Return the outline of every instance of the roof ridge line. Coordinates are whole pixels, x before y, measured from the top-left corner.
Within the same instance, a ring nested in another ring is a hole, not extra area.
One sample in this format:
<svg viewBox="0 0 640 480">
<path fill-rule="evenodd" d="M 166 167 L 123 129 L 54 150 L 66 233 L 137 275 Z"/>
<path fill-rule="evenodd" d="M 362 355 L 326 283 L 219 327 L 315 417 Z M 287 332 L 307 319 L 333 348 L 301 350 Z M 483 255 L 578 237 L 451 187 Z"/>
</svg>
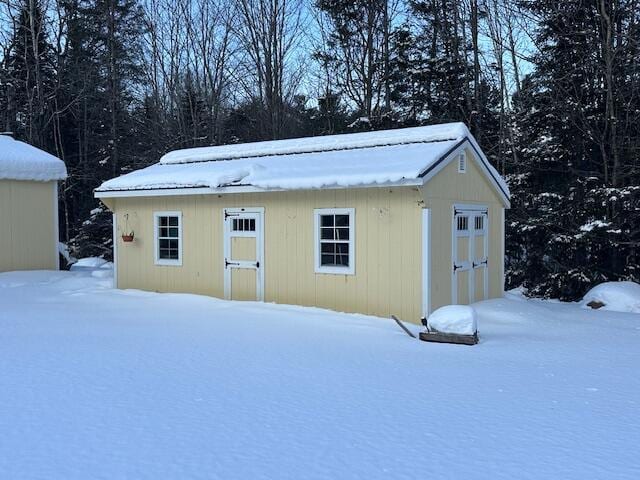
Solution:
<svg viewBox="0 0 640 480">
<path fill-rule="evenodd" d="M 459 138 L 448 138 L 428 141 L 424 140 L 409 141 L 403 142 L 381 144 L 373 145 L 335 148 L 326 148 L 319 150 L 302 150 L 294 152 L 281 153 L 261 154 L 250 155 L 231 158 L 225 158 L 206 160 L 195 160 L 180 162 L 165 163 L 161 162 L 156 163 L 163 166 L 176 165 L 181 165 L 238 160 L 249 158 L 256 158 L 280 156 L 285 156 L 314 153 L 321 153 L 339 151 L 344 151 L 365 149 L 404 145 L 408 145 L 424 143 L 432 143 L 449 142 L 459 140 Z"/>
</svg>

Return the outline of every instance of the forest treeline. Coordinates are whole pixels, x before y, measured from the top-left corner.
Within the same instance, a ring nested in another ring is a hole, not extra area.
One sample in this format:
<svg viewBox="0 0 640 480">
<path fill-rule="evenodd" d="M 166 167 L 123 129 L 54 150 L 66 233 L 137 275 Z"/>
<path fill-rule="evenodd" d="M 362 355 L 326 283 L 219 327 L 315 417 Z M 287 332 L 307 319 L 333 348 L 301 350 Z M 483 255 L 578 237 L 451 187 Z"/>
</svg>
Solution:
<svg viewBox="0 0 640 480">
<path fill-rule="evenodd" d="M 111 255 L 110 217 L 93 197 L 93 189 L 106 179 L 156 162 L 164 152 L 179 148 L 462 121 L 467 124 L 496 168 L 507 177 L 512 193 L 512 208 L 507 214 L 507 286 L 523 285 L 534 295 L 576 299 L 590 286 L 605 280 L 640 279 L 638 248 L 640 239 L 640 0 L 388 0 L 0 0 L 0 129 L 64 159 L 70 175 L 60 190 L 61 234 L 76 255 Z"/>
</svg>

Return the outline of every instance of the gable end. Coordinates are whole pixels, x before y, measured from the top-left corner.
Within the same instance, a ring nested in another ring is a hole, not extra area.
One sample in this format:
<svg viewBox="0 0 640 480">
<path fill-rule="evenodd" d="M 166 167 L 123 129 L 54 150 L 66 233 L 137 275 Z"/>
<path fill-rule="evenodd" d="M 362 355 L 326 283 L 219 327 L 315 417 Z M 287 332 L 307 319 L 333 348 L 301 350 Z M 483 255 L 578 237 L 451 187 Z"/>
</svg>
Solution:
<svg viewBox="0 0 640 480">
<path fill-rule="evenodd" d="M 454 160 L 457 160 L 459 154 L 462 153 L 467 145 L 475 153 L 474 157 L 481 170 L 487 178 L 489 182 L 496 191 L 506 208 L 510 208 L 510 196 L 508 192 L 504 190 L 496 176 L 497 172 L 492 171 L 487 160 L 485 155 L 481 152 L 474 142 L 470 141 L 468 137 L 466 137 L 449 149 L 441 158 L 418 175 L 423 179 L 425 185 L 439 172 Z"/>
</svg>

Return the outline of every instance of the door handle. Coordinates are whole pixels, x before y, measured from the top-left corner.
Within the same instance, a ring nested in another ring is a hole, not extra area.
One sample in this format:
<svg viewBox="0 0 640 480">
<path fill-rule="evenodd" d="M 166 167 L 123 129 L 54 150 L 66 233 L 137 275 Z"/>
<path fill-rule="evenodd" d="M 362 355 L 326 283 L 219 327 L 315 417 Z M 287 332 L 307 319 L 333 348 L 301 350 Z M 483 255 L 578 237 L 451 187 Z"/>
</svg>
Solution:
<svg viewBox="0 0 640 480">
<path fill-rule="evenodd" d="M 231 265 L 235 265 L 235 266 L 239 265 L 239 262 L 229 262 L 225 257 L 225 268 L 227 268 Z"/>
</svg>

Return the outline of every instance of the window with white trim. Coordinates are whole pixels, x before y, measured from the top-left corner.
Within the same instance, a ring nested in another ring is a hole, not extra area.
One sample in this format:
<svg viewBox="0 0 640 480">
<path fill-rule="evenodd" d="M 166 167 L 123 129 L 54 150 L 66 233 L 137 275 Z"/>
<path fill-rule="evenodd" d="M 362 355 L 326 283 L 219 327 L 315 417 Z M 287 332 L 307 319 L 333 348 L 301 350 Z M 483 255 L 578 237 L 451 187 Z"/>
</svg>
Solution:
<svg viewBox="0 0 640 480">
<path fill-rule="evenodd" d="M 319 273 L 342 274 L 355 274 L 354 232 L 355 228 L 355 210 L 351 208 L 341 208 L 339 209 L 318 209 L 314 210 L 315 222 L 315 271 Z"/>
<path fill-rule="evenodd" d="M 182 212 L 154 212 L 154 231 L 155 253 L 155 263 L 158 265 L 182 265 Z"/>
</svg>

